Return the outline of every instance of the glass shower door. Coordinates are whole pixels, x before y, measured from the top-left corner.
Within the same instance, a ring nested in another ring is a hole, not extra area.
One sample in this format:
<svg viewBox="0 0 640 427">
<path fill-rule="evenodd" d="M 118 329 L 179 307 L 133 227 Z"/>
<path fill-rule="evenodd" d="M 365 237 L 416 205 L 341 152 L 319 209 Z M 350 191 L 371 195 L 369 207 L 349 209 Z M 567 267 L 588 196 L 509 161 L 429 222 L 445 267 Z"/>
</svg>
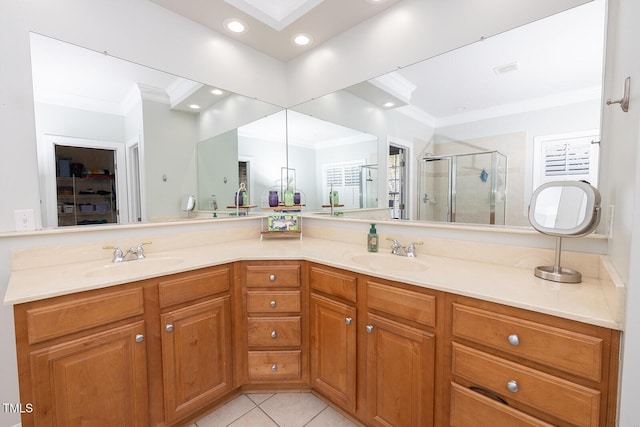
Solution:
<svg viewBox="0 0 640 427">
<path fill-rule="evenodd" d="M 421 159 L 419 167 L 419 189 L 418 220 L 433 221 L 450 222 L 452 215 L 451 205 L 452 201 L 450 189 L 452 176 L 451 172 L 452 166 L 452 161 L 451 157 L 434 157 Z"/>
</svg>

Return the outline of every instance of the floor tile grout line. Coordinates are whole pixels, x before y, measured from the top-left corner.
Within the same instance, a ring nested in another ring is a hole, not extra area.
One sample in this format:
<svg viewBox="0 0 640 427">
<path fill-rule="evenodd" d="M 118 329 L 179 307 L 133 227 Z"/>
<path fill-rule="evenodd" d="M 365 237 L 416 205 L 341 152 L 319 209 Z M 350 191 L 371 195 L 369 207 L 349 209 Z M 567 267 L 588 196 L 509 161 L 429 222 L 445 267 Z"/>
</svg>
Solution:
<svg viewBox="0 0 640 427">
<path fill-rule="evenodd" d="M 303 427 L 308 426 L 312 421 L 318 417 L 329 408 L 329 405 L 325 403 L 325 406 L 315 415 L 306 423 L 305 423 Z"/>
</svg>

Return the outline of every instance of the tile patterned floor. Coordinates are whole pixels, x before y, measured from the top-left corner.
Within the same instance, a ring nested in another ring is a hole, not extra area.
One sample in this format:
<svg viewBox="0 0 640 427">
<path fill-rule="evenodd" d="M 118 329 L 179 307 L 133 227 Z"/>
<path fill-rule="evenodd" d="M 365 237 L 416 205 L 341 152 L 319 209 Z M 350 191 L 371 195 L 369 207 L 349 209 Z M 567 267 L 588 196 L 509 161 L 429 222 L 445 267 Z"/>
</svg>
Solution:
<svg viewBox="0 0 640 427">
<path fill-rule="evenodd" d="M 325 427 L 354 427 L 358 426 L 311 393 L 277 393 L 273 394 L 243 394 L 195 422 L 190 427 Z"/>
</svg>

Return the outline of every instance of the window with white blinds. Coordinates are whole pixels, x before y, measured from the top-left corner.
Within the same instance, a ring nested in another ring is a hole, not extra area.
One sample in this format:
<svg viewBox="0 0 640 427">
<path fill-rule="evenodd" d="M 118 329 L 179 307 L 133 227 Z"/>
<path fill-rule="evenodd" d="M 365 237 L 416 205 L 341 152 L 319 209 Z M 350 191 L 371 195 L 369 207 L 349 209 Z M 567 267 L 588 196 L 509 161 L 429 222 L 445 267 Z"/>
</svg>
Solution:
<svg viewBox="0 0 640 427">
<path fill-rule="evenodd" d="M 322 204 L 329 204 L 328 196 L 331 189 L 338 191 L 339 197 L 339 204 L 343 205 L 347 209 L 360 207 L 360 190 L 361 170 L 360 166 L 365 164 L 365 160 L 353 162 L 327 164 L 323 165 L 323 175 L 324 189 L 323 193 Z"/>
<path fill-rule="evenodd" d="M 598 167 L 598 145 L 591 142 L 599 140 L 598 130 L 585 132 L 538 137 L 534 137 L 534 189 L 540 185 L 550 181 L 585 180 L 597 187 Z"/>
</svg>

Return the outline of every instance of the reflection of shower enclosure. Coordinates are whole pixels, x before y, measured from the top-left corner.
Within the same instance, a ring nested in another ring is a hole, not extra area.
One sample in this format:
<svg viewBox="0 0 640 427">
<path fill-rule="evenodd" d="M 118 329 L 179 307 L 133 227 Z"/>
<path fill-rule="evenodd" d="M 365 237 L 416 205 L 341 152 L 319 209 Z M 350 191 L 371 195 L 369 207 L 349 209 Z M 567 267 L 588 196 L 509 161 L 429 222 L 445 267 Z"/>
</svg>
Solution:
<svg viewBox="0 0 640 427">
<path fill-rule="evenodd" d="M 378 208 L 378 190 L 377 186 L 378 178 L 378 172 L 377 165 L 362 165 L 360 168 L 360 208 Z"/>
<path fill-rule="evenodd" d="M 506 204 L 506 176 L 507 160 L 506 156 L 496 151 L 478 153 L 436 156 L 429 156 L 419 160 L 418 199 L 418 219 L 422 220 L 485 224 L 505 224 Z"/>
</svg>

